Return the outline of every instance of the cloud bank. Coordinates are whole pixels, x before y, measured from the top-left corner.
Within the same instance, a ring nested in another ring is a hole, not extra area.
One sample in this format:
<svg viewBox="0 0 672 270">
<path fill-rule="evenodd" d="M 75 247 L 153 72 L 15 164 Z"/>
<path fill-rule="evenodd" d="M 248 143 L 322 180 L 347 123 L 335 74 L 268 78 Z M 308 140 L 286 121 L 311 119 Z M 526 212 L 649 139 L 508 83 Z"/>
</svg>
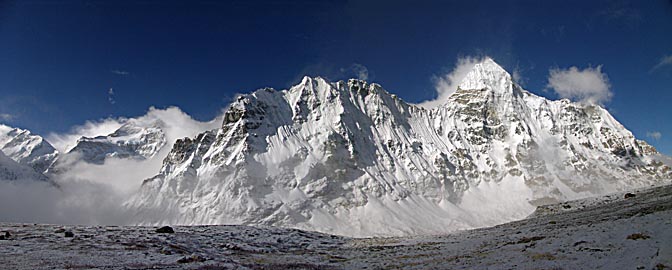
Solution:
<svg viewBox="0 0 672 270">
<path fill-rule="evenodd" d="M 0 221 L 7 222 L 42 223 L 55 224 L 116 225 L 124 225 L 128 224 L 130 216 L 121 206 L 121 202 L 125 199 L 120 193 L 110 191 L 107 185 L 94 183 L 87 181 L 61 181 L 58 188 L 46 182 L 27 179 L 20 179 L 15 181 L 0 181 L 0 206 Z"/>
<path fill-rule="evenodd" d="M 588 67 L 582 70 L 574 66 L 566 69 L 551 68 L 549 72 L 547 88 L 553 89 L 559 97 L 581 102 L 592 104 L 602 104 L 608 101 L 612 98 L 613 94 L 610 90 L 611 86 L 607 75 L 601 71 L 602 65 L 595 68 Z"/>
<path fill-rule="evenodd" d="M 438 96 L 435 99 L 422 102 L 423 103 L 416 104 L 427 109 L 430 109 L 444 104 L 448 97 L 456 91 L 461 81 L 462 81 L 475 65 L 483 61 L 486 57 L 478 57 L 467 56 L 463 57 L 459 57 L 454 68 L 449 72 L 443 75 L 433 77 L 434 87 Z"/>
</svg>

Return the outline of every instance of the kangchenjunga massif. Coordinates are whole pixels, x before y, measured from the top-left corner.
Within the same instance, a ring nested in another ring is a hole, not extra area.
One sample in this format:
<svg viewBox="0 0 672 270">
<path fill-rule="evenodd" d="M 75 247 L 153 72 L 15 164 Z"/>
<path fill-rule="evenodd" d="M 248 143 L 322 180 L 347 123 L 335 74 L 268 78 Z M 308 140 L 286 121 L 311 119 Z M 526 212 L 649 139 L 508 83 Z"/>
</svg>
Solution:
<svg viewBox="0 0 672 270">
<path fill-rule="evenodd" d="M 17 166 L 4 164 L 11 161 L 23 168 L 30 165 L 41 178 L 63 173 L 74 159 L 105 166 L 107 159 L 164 159 L 159 172 L 149 179 L 136 179 L 143 184 L 123 205 L 133 218 L 133 224 L 236 224 L 290 227 L 351 236 L 390 236 L 445 233 L 457 230 L 489 226 L 524 218 L 532 213 L 537 206 L 660 184 L 672 178 L 669 160 L 644 141 L 638 139 L 598 104 L 571 102 L 566 99 L 552 101 L 527 91 L 513 81 L 511 75 L 491 59 L 486 58 L 468 73 L 457 89 L 442 105 L 429 108 L 407 103 L 376 84 L 358 80 L 331 82 L 319 77 L 306 77 L 297 85 L 281 92 L 267 87 L 237 98 L 224 114 L 220 127 L 203 126 L 200 134 L 184 138 L 168 138 L 166 121 L 128 121 L 112 134 L 81 139 L 65 153 L 59 153 L 45 140 L 27 131 L 3 126 L 0 135 L 0 149 L 12 159 L 1 158 L 0 170 L 16 170 Z"/>
</svg>

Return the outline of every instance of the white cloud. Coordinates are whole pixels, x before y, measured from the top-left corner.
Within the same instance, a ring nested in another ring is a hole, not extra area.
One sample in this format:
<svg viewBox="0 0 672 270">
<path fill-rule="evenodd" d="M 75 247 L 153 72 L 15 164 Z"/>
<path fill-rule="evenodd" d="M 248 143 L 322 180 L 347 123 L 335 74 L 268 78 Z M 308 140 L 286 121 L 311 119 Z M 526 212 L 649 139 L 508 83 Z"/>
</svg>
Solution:
<svg viewBox="0 0 672 270">
<path fill-rule="evenodd" d="M 458 58 L 456 65 L 450 72 L 441 76 L 435 76 L 433 79 L 435 89 L 437 93 L 437 98 L 432 100 L 425 101 L 416 105 L 429 109 L 436 107 L 445 103 L 445 102 L 450 95 L 456 91 L 460 83 L 473 68 L 477 64 L 483 61 L 485 57 L 477 57 L 467 56 Z"/>
<path fill-rule="evenodd" d="M 358 77 L 358 79 L 363 80 L 368 80 L 369 76 L 369 72 L 367 68 L 364 66 L 360 64 L 353 64 L 352 68 L 356 73 Z"/>
<path fill-rule="evenodd" d="M 156 155 L 149 159 L 143 160 L 108 157 L 103 164 L 93 164 L 82 161 L 78 159 L 79 155 L 75 153 L 62 156 L 60 162 L 60 167 L 56 167 L 61 173 L 53 180 L 59 184 L 77 182 L 84 182 L 96 185 L 104 185 L 109 192 L 117 193 L 120 197 L 127 197 L 136 191 L 141 186 L 142 181 L 155 175 L 159 172 L 162 165 L 162 160 L 168 153 L 172 147 L 173 143 L 167 143 L 165 147 Z"/>
<path fill-rule="evenodd" d="M 610 100 L 613 94 L 610 90 L 611 86 L 607 75 L 601 71 L 602 65 L 595 68 L 589 67 L 581 70 L 574 66 L 567 69 L 563 69 L 553 68 L 549 70 L 549 74 L 547 87 L 552 89 L 562 98 L 566 98 L 577 101 L 593 104 L 601 104 Z"/>
<path fill-rule="evenodd" d="M 341 68 L 340 71 L 342 75 L 349 76 L 355 76 L 360 80 L 365 80 L 365 81 L 369 79 L 369 72 L 367 67 L 363 65 L 357 63 L 353 63 L 350 67 L 346 68 Z"/>
<path fill-rule="evenodd" d="M 186 137 L 194 137 L 202 132 L 220 127 L 222 123 L 224 110 L 223 112 L 212 120 L 204 122 L 199 121 L 194 119 L 189 115 L 177 107 L 172 106 L 165 109 L 159 109 L 154 107 L 150 107 L 146 115 L 136 118 L 139 121 L 146 121 L 150 123 L 156 120 L 160 120 L 166 124 L 164 128 L 167 139 L 171 144 L 178 139 Z"/>
<path fill-rule="evenodd" d="M 662 57 L 657 65 L 656 65 L 650 70 L 653 71 L 654 71 L 665 66 L 672 65 L 672 55 L 669 55 Z"/>
<path fill-rule="evenodd" d="M 661 132 L 657 131 L 652 131 L 654 132 L 647 132 L 646 135 L 648 137 L 655 140 L 660 140 L 662 136 Z"/>
<path fill-rule="evenodd" d="M 10 121 L 14 119 L 14 116 L 10 114 L 4 113 L 0 113 L 0 120 L 6 121 Z"/>
<path fill-rule="evenodd" d="M 114 88 L 110 88 L 108 91 L 108 100 L 110 103 L 111 104 L 115 104 L 116 102 L 114 98 L 115 93 L 113 89 Z"/>
<path fill-rule="evenodd" d="M 127 71 L 121 70 L 111 70 L 110 72 L 117 75 L 121 75 L 123 76 L 131 74 Z"/>
<path fill-rule="evenodd" d="M 527 78 L 523 77 L 522 73 L 519 68 L 515 68 L 512 74 L 512 80 L 516 83 L 521 86 L 525 86 L 526 82 L 527 82 Z"/>
</svg>

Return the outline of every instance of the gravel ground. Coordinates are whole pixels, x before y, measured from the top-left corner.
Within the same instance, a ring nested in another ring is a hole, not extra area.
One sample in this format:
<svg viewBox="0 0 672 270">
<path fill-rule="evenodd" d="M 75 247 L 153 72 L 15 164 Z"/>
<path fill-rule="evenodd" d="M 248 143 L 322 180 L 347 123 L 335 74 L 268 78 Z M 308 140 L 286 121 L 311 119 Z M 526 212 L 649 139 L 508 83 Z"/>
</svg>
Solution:
<svg viewBox="0 0 672 270">
<path fill-rule="evenodd" d="M 464 231 L 449 235 L 394 238 L 350 238 L 292 229 L 239 226 L 174 226 L 175 233 L 156 233 L 157 227 L 76 226 L 0 223 L 0 268 L 5 269 L 672 269 L 672 185 L 634 191 L 626 198 L 625 193 L 541 207 L 530 218 L 489 228 Z"/>
</svg>

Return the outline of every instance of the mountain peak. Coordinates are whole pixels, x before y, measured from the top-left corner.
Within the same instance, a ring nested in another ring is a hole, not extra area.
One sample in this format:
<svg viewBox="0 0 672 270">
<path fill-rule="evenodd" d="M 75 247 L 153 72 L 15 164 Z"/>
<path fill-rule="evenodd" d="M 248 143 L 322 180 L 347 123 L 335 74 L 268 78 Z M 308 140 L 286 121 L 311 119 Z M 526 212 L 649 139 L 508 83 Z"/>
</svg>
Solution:
<svg viewBox="0 0 672 270">
<path fill-rule="evenodd" d="M 488 88 L 495 91 L 504 91 L 510 88 L 512 80 L 510 74 L 490 57 L 486 57 L 484 60 L 474 66 L 461 82 L 458 88 L 463 90 L 472 89 L 481 89 Z"/>
<path fill-rule="evenodd" d="M 314 82 L 317 82 L 318 84 L 323 83 L 329 83 L 329 81 L 324 78 L 320 76 L 310 77 L 312 76 L 305 75 L 302 79 L 300 83 L 297 85 L 305 85 L 310 84 Z"/>
<path fill-rule="evenodd" d="M 34 168 L 38 172 L 44 172 L 54 160 L 58 154 L 58 151 L 42 137 L 34 134 L 27 130 L 15 128 L 0 124 L 0 151 L 1 151 L 10 158 L 23 165 L 27 165 Z"/>
<path fill-rule="evenodd" d="M 489 57 L 486 57 L 481 61 L 482 62 L 476 65 L 480 65 L 485 69 L 502 72 L 506 72 L 506 70 L 497 63 L 493 59 Z"/>
<path fill-rule="evenodd" d="M 126 205 L 136 211 L 139 224 L 235 224 L 285 226 L 353 236 L 398 236 L 406 234 L 436 234 L 482 226 L 489 226 L 527 216 L 539 205 L 654 184 L 672 177 L 671 169 L 659 161 L 654 150 L 647 148 L 606 112 L 552 102 L 535 95 L 515 95 L 517 89 L 508 73 L 491 59 L 485 58 L 470 69 L 459 90 L 440 108 L 420 111 L 394 98 L 377 85 L 358 80 L 329 82 L 321 78 L 305 77 L 302 82 L 286 91 L 259 90 L 233 103 L 220 130 L 203 132 L 195 138 L 178 141 L 164 160 L 158 174 L 144 182 L 141 190 Z"/>
</svg>

